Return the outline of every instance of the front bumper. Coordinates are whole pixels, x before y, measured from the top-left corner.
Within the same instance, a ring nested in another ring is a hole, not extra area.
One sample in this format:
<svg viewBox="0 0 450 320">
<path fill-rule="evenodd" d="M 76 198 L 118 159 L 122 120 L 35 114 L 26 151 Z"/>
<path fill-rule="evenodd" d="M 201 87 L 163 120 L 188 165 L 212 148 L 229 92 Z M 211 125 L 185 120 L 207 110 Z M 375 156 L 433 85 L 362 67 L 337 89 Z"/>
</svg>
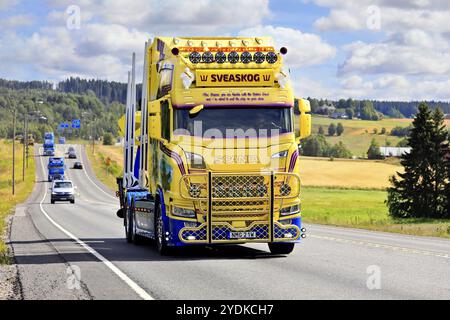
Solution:
<svg viewBox="0 0 450 320">
<path fill-rule="evenodd" d="M 73 194 L 52 194 L 51 196 L 51 200 L 54 201 L 73 201 L 75 198 Z"/>
<path fill-rule="evenodd" d="M 212 231 L 210 241 L 208 241 L 208 234 L 207 225 L 198 223 L 195 227 L 192 222 L 188 222 L 172 219 L 168 219 L 169 231 L 166 235 L 169 245 L 176 246 L 184 246 L 190 244 L 222 244 L 245 243 L 298 242 L 305 236 L 305 230 L 301 226 L 301 218 L 299 217 L 290 220 L 289 224 L 283 224 L 279 222 L 274 222 L 273 235 L 273 239 L 270 233 L 271 229 L 268 223 L 263 221 L 256 221 L 246 228 L 234 228 L 228 223 L 213 223 L 211 227 Z M 236 233 L 234 232 L 243 234 L 238 238 L 231 238 L 231 233 Z M 251 234 L 251 237 L 244 237 Z"/>
</svg>

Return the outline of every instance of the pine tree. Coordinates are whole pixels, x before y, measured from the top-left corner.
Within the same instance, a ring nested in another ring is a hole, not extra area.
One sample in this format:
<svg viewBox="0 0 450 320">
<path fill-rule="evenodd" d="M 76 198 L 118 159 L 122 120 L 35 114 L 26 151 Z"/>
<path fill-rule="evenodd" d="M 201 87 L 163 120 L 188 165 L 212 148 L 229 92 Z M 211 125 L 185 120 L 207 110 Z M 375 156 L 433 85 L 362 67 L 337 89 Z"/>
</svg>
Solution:
<svg viewBox="0 0 450 320">
<path fill-rule="evenodd" d="M 432 136 L 432 141 L 434 144 L 434 156 L 432 169 L 433 171 L 434 195 L 433 201 L 434 215 L 436 217 L 449 217 L 449 213 L 447 209 L 447 205 L 449 194 L 445 192 L 450 182 L 448 181 L 447 162 L 448 145 L 447 136 L 448 134 L 446 126 L 444 122 L 444 115 L 440 108 L 436 108 L 433 114 L 433 122 L 434 128 Z"/>
<path fill-rule="evenodd" d="M 328 131 L 328 135 L 330 136 L 334 136 L 334 135 L 336 132 L 336 127 L 332 122 L 329 126 Z"/>
<path fill-rule="evenodd" d="M 375 139 L 372 139 L 371 143 L 367 152 L 368 158 L 369 159 L 381 159 L 382 157 L 382 155 L 380 151 L 380 147 L 378 143 L 377 143 Z"/>
<path fill-rule="evenodd" d="M 388 196 L 387 203 L 389 207 L 389 211 L 392 216 L 401 218 L 412 217 L 443 218 L 444 214 L 443 206 L 446 200 L 445 193 L 445 182 L 442 178 L 442 172 L 445 172 L 445 162 L 443 152 L 446 137 L 442 133 L 442 116 L 439 112 L 432 114 L 427 104 L 421 103 L 417 114 L 413 122 L 413 127 L 408 138 L 408 143 L 411 148 L 410 153 L 403 155 L 401 163 L 404 167 L 404 173 L 397 173 L 398 177 L 394 176 L 390 179 L 392 186 L 388 188 Z"/>
<path fill-rule="evenodd" d="M 336 128 L 336 132 L 339 137 L 344 131 L 344 125 L 343 127 L 342 123 L 338 123 Z"/>
</svg>

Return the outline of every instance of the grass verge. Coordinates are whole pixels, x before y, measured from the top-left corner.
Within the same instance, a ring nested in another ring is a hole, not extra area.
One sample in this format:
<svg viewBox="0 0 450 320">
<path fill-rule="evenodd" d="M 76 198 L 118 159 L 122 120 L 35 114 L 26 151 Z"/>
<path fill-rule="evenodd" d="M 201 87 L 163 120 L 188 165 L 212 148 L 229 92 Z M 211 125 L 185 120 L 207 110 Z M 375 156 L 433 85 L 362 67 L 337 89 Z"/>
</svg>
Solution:
<svg viewBox="0 0 450 320">
<path fill-rule="evenodd" d="M 10 263 L 8 249 L 4 241 L 6 229 L 6 218 L 13 213 L 15 205 L 24 201 L 25 201 L 33 189 L 35 181 L 35 175 L 34 154 L 33 147 L 30 146 L 29 152 L 31 156 L 29 157 L 28 168 L 26 171 L 24 182 L 22 178 L 22 168 L 23 152 L 22 145 L 16 143 L 16 148 L 15 156 L 16 160 L 15 165 L 15 196 L 12 195 L 12 142 L 10 141 L 0 140 L 0 152 L 1 156 L 0 161 L 0 237 L 0 264 L 5 264 Z"/>
<path fill-rule="evenodd" d="M 116 177 L 123 175 L 122 174 L 122 166 L 117 154 L 122 149 L 113 146 L 95 145 L 93 153 L 92 143 L 85 146 L 87 155 L 89 159 L 91 166 L 98 179 L 104 184 L 113 190 L 117 190 Z"/>
</svg>

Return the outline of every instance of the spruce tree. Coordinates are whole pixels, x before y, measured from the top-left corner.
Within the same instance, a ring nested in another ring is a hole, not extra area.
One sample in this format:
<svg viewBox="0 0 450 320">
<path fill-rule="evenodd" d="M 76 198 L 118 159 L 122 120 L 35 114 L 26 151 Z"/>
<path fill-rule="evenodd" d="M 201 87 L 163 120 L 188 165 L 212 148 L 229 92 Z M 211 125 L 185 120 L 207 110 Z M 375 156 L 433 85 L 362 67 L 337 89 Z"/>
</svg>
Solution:
<svg viewBox="0 0 450 320">
<path fill-rule="evenodd" d="M 390 214 L 395 217 L 428 217 L 426 218 L 437 217 L 442 218 L 444 213 L 442 208 L 445 201 L 445 182 L 442 178 L 442 172 L 445 172 L 445 162 L 442 153 L 445 146 L 445 138 L 442 134 L 442 115 L 439 110 L 433 114 L 425 102 L 419 105 L 419 110 L 413 122 L 413 127 L 408 138 L 408 144 L 411 148 L 411 152 L 402 156 L 401 164 L 404 166 L 404 173 L 397 173 L 398 177 L 394 176 L 390 179 L 392 186 L 388 188 L 388 195 L 387 202 Z"/>
<path fill-rule="evenodd" d="M 447 163 L 448 162 L 447 155 L 449 146 L 447 136 L 448 134 L 446 126 L 444 122 L 444 115 L 440 108 L 436 108 L 433 114 L 433 120 L 434 128 L 432 136 L 432 141 L 434 144 L 433 174 L 434 192 L 433 202 L 434 216 L 438 218 L 445 217 L 449 217 L 449 212 L 447 208 L 449 194 L 448 192 L 449 179 Z"/>
<path fill-rule="evenodd" d="M 328 128 L 328 135 L 330 136 L 334 136 L 336 132 L 336 127 L 334 123 L 331 123 Z"/>
</svg>

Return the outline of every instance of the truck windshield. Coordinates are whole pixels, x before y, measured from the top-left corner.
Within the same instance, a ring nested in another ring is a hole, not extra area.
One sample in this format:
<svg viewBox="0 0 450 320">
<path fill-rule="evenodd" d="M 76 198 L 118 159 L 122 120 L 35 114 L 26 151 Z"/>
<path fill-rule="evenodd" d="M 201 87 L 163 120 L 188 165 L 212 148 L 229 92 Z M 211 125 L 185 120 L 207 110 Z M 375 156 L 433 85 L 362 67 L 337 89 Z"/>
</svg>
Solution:
<svg viewBox="0 0 450 320">
<path fill-rule="evenodd" d="M 220 107 L 222 108 L 205 108 L 198 113 L 193 115 L 189 115 L 189 109 L 174 109 L 174 134 L 178 135 L 202 136 L 210 134 L 216 137 L 218 133 L 227 138 L 240 137 L 243 132 L 246 137 L 256 137 L 261 135 L 269 137 L 292 132 L 291 113 L 291 108 L 270 108 L 268 107 L 246 108 Z"/>
<path fill-rule="evenodd" d="M 72 183 L 70 182 L 55 182 L 54 188 L 72 188 Z"/>
</svg>

